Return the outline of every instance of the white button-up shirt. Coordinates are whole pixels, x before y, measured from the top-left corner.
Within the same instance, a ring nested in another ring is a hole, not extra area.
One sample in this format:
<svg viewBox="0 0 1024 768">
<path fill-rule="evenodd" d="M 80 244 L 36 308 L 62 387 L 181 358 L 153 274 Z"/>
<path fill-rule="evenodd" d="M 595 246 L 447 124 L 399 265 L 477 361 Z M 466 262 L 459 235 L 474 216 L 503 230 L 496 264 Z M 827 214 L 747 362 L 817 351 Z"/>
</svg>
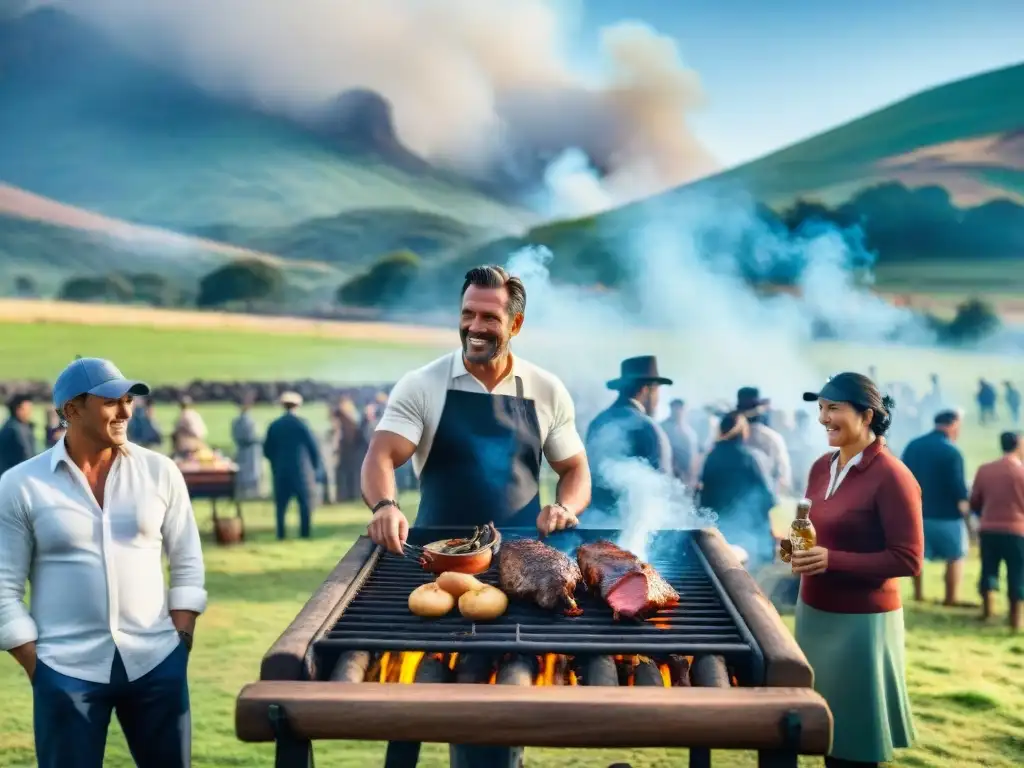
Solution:
<svg viewBox="0 0 1024 768">
<path fill-rule="evenodd" d="M 63 441 L 0 476 L 0 649 L 8 650 L 36 640 L 38 660 L 58 672 L 85 681 L 108 684 L 115 652 L 119 651 L 130 681 L 150 672 L 176 648 L 180 641 L 168 610 L 204 611 L 206 606 L 205 575 L 199 534 L 183 475 L 170 458 L 129 442 L 114 461 L 106 481 L 103 507 L 97 502 L 82 471 L 70 460 Z M 166 591 L 161 554 L 167 552 L 170 568 L 170 588 Z M 26 581 L 31 584 L 31 608 L 23 603 Z"/>
</svg>

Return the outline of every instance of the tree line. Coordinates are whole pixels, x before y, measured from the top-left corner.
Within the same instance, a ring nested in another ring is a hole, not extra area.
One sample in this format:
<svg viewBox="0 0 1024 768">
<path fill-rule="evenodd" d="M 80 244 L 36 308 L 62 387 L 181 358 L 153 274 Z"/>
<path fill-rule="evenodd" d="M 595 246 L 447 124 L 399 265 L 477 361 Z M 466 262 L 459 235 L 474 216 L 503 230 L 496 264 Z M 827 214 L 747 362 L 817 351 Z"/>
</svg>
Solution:
<svg viewBox="0 0 1024 768">
<path fill-rule="evenodd" d="M 946 190 L 937 186 L 912 189 L 891 181 L 866 188 L 836 207 L 800 199 L 779 213 L 760 204 L 752 217 L 723 224 L 711 216 L 696 229 L 688 222 L 687 236 L 697 240 L 697 248 L 707 260 L 728 259 L 751 283 L 796 284 L 807 265 L 808 249 L 790 246 L 828 226 L 849 240 L 850 269 L 868 269 L 875 263 L 1008 260 L 1024 258 L 1024 207 L 1009 200 L 996 200 L 967 208 L 956 207 Z M 629 291 L 631 271 L 621 255 L 632 251 L 633 226 L 608 226 L 604 217 L 544 225 L 520 238 L 505 238 L 449 258 L 434 257 L 427 261 L 408 249 L 387 254 L 335 289 L 335 303 L 342 307 L 386 309 L 400 302 L 408 309 L 432 309 L 416 304 L 430 301 L 475 264 L 504 262 L 508 255 L 524 245 L 546 245 L 559 256 L 551 263 L 552 279 Z M 251 308 L 257 303 L 284 304 L 287 278 L 279 266 L 257 258 L 243 258 L 212 269 L 193 286 L 183 286 L 156 273 L 77 276 L 66 280 L 59 292 L 59 298 L 78 301 L 137 302 L 158 306 L 235 307 Z M 967 340 L 992 331 L 999 319 L 990 304 L 975 298 L 964 303 L 953 322 L 931 320 L 938 333 L 951 340 Z M 31 277 L 17 276 L 14 283 L 17 295 L 34 294 Z"/>
</svg>

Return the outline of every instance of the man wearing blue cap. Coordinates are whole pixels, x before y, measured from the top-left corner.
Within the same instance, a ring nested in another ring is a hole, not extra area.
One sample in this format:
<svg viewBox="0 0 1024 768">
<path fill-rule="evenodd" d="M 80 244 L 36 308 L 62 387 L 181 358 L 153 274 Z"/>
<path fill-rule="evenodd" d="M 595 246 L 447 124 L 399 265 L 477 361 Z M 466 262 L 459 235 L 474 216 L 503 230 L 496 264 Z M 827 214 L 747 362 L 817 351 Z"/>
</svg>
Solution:
<svg viewBox="0 0 1024 768">
<path fill-rule="evenodd" d="M 110 361 L 82 357 L 69 365 L 54 383 L 53 405 L 67 425 L 67 434 L 50 449 L 7 471 L 0 479 L 0 649 L 8 650 L 25 670 L 32 682 L 36 754 L 40 768 L 101 768 L 110 716 L 115 711 L 136 764 L 142 768 L 177 768 L 190 765 L 191 744 L 187 664 L 196 617 L 205 610 L 204 568 L 199 535 L 184 479 L 172 459 L 127 441 L 133 397 L 149 394 L 148 385 L 125 378 Z M 171 588 L 165 589 L 161 551 L 168 553 Z M 31 608 L 24 606 L 25 583 L 31 579 Z"/>
</svg>

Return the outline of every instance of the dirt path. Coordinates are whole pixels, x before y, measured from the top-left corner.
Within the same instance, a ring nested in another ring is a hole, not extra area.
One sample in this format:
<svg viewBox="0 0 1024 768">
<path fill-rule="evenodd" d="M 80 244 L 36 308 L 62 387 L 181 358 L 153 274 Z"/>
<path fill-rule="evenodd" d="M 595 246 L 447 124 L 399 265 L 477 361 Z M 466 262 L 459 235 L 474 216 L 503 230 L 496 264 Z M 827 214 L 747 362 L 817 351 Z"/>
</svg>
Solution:
<svg viewBox="0 0 1024 768">
<path fill-rule="evenodd" d="M 457 343 L 454 329 L 437 328 L 390 323 L 325 321 L 301 318 L 273 317 L 232 313 L 171 310 L 136 306 L 123 306 L 38 300 L 0 299 L 0 323 L 17 323 L 30 324 L 44 322 L 89 325 L 138 326 L 169 329 L 198 330 L 223 330 L 292 335 L 416 344 L 448 344 Z"/>
</svg>

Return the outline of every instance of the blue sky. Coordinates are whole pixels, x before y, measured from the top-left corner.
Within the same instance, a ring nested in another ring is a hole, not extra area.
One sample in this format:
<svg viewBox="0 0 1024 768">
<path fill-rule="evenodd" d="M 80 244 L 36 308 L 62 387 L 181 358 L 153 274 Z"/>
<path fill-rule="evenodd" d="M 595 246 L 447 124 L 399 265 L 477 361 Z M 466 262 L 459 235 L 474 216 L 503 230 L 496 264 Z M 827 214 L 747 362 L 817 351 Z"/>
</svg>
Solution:
<svg viewBox="0 0 1024 768">
<path fill-rule="evenodd" d="M 684 60 L 700 74 L 709 101 L 692 123 L 707 147 L 725 165 L 736 164 L 795 142 L 934 85 L 1024 60 L 1024 0 L 757 0 L 583 0 L 582 29 L 578 30 L 576 54 L 584 65 L 595 60 L 599 27 L 621 20 L 642 20 L 677 39 Z"/>
</svg>

